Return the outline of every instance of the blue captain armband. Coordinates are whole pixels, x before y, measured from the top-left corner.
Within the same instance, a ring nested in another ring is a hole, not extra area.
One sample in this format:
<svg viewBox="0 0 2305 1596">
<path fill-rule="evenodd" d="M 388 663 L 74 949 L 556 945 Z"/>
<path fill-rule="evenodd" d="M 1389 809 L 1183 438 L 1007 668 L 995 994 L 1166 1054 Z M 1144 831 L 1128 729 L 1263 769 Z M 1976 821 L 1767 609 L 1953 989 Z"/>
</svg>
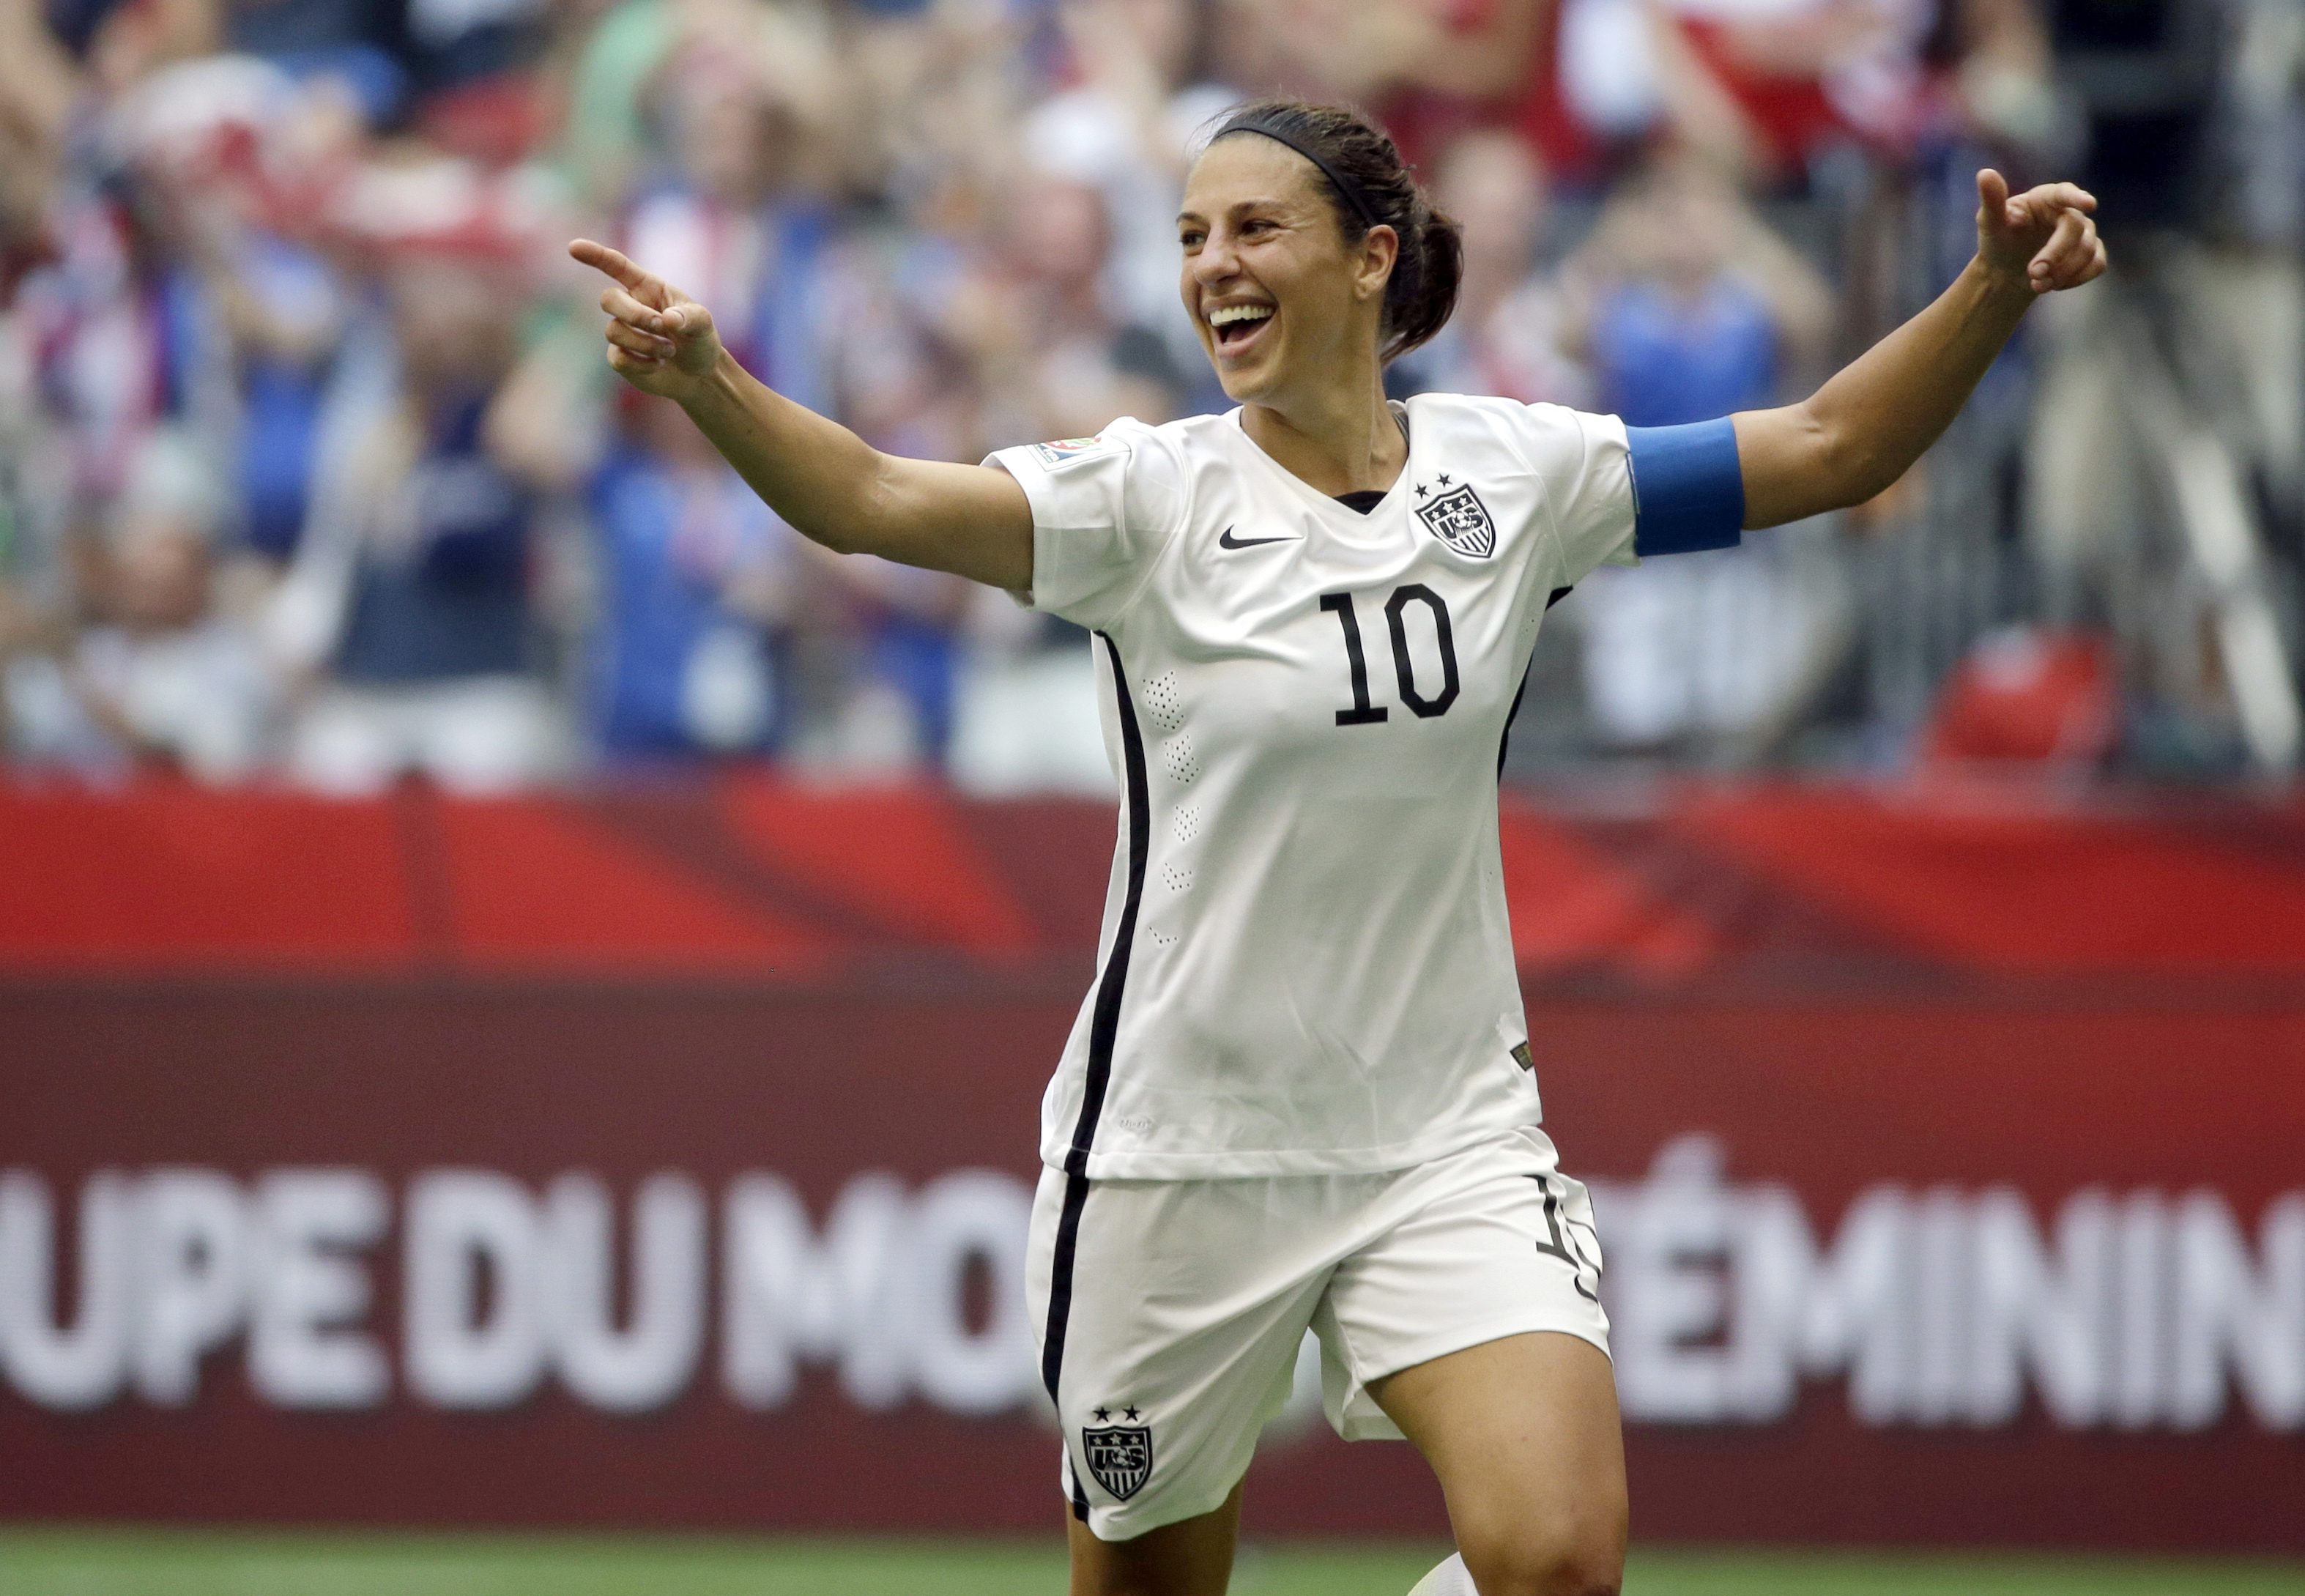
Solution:
<svg viewBox="0 0 2305 1596">
<path fill-rule="evenodd" d="M 1726 417 L 1705 422 L 1659 428 L 1626 427 L 1636 513 L 1635 552 L 1641 556 L 1685 553 L 1735 547 L 1739 543 L 1746 504 L 1732 421 Z"/>
</svg>

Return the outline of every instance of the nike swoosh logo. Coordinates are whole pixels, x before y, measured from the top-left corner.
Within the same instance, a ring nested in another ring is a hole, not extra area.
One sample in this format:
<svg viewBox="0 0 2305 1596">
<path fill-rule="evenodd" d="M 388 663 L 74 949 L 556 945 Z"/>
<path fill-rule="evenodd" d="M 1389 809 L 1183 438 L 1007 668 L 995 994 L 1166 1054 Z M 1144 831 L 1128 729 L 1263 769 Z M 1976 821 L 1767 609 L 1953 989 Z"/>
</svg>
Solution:
<svg viewBox="0 0 2305 1596">
<path fill-rule="evenodd" d="M 1280 542 L 1301 540 L 1296 537 L 1281 537 L 1239 539 L 1233 537 L 1233 530 L 1229 525 L 1221 536 L 1219 541 L 1220 547 L 1228 549 L 1238 549 Z"/>
</svg>

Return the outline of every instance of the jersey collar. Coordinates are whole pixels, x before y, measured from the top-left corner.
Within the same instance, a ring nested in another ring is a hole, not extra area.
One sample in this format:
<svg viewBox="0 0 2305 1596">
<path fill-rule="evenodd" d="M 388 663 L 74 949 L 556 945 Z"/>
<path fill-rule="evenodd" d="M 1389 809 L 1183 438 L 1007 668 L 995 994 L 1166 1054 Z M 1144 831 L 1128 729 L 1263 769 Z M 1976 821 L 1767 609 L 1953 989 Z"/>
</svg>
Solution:
<svg viewBox="0 0 2305 1596">
<path fill-rule="evenodd" d="M 1387 406 L 1400 427 L 1408 449 L 1401 470 L 1382 500 L 1364 514 L 1318 491 L 1283 466 L 1247 436 L 1243 421 L 1245 406 L 1237 406 L 1223 417 L 1244 452 L 1254 456 L 1265 474 L 1282 482 L 1301 500 L 1319 506 L 1337 526 L 1367 528 L 1394 509 L 1413 473 L 1416 442 L 1407 405 L 1399 401 L 1388 399 Z"/>
</svg>

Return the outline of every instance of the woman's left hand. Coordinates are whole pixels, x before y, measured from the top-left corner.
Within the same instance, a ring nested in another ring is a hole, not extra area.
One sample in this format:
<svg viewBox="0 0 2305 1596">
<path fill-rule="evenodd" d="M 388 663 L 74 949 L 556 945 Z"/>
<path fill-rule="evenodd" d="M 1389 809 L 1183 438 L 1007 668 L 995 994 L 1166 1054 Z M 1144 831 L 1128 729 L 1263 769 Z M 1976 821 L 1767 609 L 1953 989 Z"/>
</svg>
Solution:
<svg viewBox="0 0 2305 1596">
<path fill-rule="evenodd" d="M 2090 215 L 2097 205 L 2095 197 L 2071 183 L 2046 183 L 2012 197 L 2001 174 L 1986 168 L 1976 174 L 1980 200 L 1978 215 L 1978 261 L 1998 279 L 2024 284 L 2035 295 L 2086 284 L 2105 271 L 2106 255 Z"/>
</svg>

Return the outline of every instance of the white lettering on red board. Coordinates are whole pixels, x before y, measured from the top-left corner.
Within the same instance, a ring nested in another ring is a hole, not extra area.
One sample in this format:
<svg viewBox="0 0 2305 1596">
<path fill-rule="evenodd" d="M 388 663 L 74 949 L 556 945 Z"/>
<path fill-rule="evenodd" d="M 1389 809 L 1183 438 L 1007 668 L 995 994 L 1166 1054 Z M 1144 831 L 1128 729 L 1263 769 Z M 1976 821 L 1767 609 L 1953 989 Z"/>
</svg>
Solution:
<svg viewBox="0 0 2305 1596">
<path fill-rule="evenodd" d="M 0 1370 L 20 1396 L 52 1411 L 89 1410 L 126 1397 L 170 1407 L 194 1402 L 209 1361 L 240 1344 L 251 1390 L 280 1408 L 358 1410 L 404 1395 L 438 1409 L 504 1409 L 554 1381 L 583 1404 L 615 1413 L 652 1411 L 694 1388 L 711 1352 L 726 1398 L 753 1411 L 788 1402 L 805 1367 L 828 1367 L 848 1401 L 872 1412 L 915 1400 L 974 1416 L 1042 1405 L 1023 1277 L 1031 1187 L 1005 1171 L 958 1169 L 915 1189 L 884 1171 L 858 1173 L 815 1218 L 791 1183 L 770 1172 L 740 1175 L 713 1197 L 691 1176 L 665 1170 L 620 1193 L 583 1170 L 534 1185 L 491 1169 L 426 1169 L 399 1193 L 361 1168 L 276 1168 L 247 1181 L 210 1168 L 96 1172 L 66 1205 L 34 1171 L 0 1172 Z M 2030 1392 L 2062 1429 L 2198 1430 L 2239 1407 L 2269 1430 L 2305 1430 L 2305 1190 L 2280 1194 L 2248 1226 L 2217 1191 L 2080 1189 L 2044 1216 L 2012 1186 L 1875 1184 L 1858 1194 L 1827 1237 L 1789 1185 L 1726 1180 L 1718 1143 L 1693 1134 L 1667 1143 L 1641 1181 L 1593 1183 L 1619 1384 L 1629 1420 L 1690 1425 L 1766 1425 L 1786 1418 L 1807 1381 L 1844 1379 L 1850 1412 L 1865 1425 L 1995 1427 L 2015 1420 Z M 397 1269 L 397 1335 L 377 1321 L 379 1274 Z"/>
<path fill-rule="evenodd" d="M 1769 1424 L 1790 1412 L 1804 1380 L 1845 1374 L 1850 1411 L 1866 1425 L 1995 1427 L 2017 1418 L 2029 1387 L 2059 1427 L 2198 1430 L 2219 1419 L 2234 1387 L 2257 1422 L 2277 1431 L 2305 1428 L 2305 1192 L 2284 1193 L 2264 1208 L 2253 1243 L 2220 1193 L 2089 1188 L 2069 1194 L 2046 1226 L 2013 1187 L 1872 1185 L 1850 1204 L 1826 1246 L 1794 1191 L 1778 1183 L 1728 1184 L 1718 1143 L 1697 1134 L 1668 1143 L 1640 1183 L 1593 1183 L 1620 1392 L 1629 1419 L 1688 1424 Z"/>
</svg>

